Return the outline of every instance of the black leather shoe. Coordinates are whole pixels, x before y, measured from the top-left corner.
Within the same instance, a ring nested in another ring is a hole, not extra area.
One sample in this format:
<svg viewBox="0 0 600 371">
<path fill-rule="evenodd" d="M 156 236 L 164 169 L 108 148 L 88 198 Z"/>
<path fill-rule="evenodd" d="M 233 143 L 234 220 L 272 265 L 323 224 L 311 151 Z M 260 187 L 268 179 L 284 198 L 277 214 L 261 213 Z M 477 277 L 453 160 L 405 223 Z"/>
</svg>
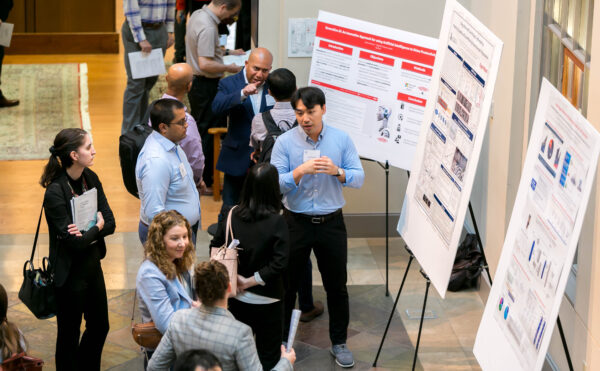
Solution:
<svg viewBox="0 0 600 371">
<path fill-rule="evenodd" d="M 10 100 L 5 97 L 2 95 L 0 95 L 0 108 L 6 107 L 10 107 L 18 105 L 20 103 L 19 100 Z"/>
</svg>

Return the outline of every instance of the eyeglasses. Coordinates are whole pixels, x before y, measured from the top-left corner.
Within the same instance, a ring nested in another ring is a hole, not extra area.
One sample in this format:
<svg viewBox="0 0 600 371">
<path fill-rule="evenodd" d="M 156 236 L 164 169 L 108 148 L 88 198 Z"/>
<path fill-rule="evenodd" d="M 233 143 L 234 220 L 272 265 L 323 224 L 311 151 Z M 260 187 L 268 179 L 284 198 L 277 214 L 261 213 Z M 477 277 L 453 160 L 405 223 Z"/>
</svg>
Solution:
<svg viewBox="0 0 600 371">
<path fill-rule="evenodd" d="M 184 117 L 184 118 L 177 122 L 173 122 L 170 124 L 174 124 L 182 126 L 182 127 L 186 125 L 187 121 L 186 117 Z"/>
</svg>

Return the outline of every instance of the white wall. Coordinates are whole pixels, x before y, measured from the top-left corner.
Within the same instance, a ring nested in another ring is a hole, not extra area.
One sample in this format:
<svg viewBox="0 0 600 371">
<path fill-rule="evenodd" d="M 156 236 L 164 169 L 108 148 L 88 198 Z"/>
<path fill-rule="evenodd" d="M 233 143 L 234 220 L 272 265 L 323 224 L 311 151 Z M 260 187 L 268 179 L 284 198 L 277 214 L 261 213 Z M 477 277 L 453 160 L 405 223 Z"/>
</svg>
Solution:
<svg viewBox="0 0 600 371">
<path fill-rule="evenodd" d="M 330 0 L 326 1 L 312 0 L 295 1 L 283 0 L 261 0 L 259 6 L 259 46 L 267 47 L 275 55 L 273 68 L 286 67 L 295 73 L 299 87 L 307 85 L 310 67 L 310 58 L 287 58 L 287 49 L 288 18 L 317 18 L 319 10 L 323 10 L 436 38 L 439 34 L 444 5 L 444 1 L 434 0 L 424 0 L 420 1 L 406 0 L 393 1 L 385 0 L 362 1 L 356 0 Z M 385 213 L 385 173 L 377 163 L 363 161 L 366 177 L 365 184 L 361 190 L 345 189 L 345 196 L 347 203 L 344 213 Z M 392 168 L 390 172 L 390 212 L 400 213 L 406 186 L 407 176 L 404 170 Z"/>
</svg>

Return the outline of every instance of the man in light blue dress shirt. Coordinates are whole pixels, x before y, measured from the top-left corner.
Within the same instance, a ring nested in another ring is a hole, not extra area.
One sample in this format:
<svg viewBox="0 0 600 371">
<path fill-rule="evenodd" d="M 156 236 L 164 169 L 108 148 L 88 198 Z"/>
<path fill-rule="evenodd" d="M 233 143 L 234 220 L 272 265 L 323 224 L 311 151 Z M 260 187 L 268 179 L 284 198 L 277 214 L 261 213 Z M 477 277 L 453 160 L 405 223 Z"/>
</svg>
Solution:
<svg viewBox="0 0 600 371">
<path fill-rule="evenodd" d="M 186 218 L 192 227 L 192 240 L 195 245 L 196 235 L 200 220 L 200 199 L 193 176 L 193 171 L 183 150 L 178 144 L 186 135 L 187 126 L 185 107 L 180 101 L 166 98 L 156 101 L 150 115 L 153 131 L 148 137 L 137 159 L 135 174 L 141 203 L 140 211 L 139 236 L 142 243 L 146 242 L 148 228 L 154 216 L 161 211 L 170 210 L 176 210 Z"/>
<path fill-rule="evenodd" d="M 364 180 L 364 172 L 356 149 L 348 134 L 336 128 L 324 124 L 322 118 L 326 111 L 325 96 L 320 89 L 313 87 L 304 87 L 295 92 L 291 102 L 299 125 L 281 135 L 276 141 L 272 152 L 271 163 L 278 169 L 280 188 L 283 195 L 284 213 L 290 232 L 289 288 L 286 293 L 285 304 L 286 323 L 288 327 L 301 275 L 312 250 L 315 255 L 326 293 L 329 316 L 329 333 L 332 344 L 331 353 L 341 367 L 352 367 L 354 363 L 352 352 L 346 347 L 347 329 L 349 321 L 349 305 L 346 285 L 347 275 L 347 234 L 341 209 L 345 203 L 341 187 L 361 188 Z"/>
</svg>

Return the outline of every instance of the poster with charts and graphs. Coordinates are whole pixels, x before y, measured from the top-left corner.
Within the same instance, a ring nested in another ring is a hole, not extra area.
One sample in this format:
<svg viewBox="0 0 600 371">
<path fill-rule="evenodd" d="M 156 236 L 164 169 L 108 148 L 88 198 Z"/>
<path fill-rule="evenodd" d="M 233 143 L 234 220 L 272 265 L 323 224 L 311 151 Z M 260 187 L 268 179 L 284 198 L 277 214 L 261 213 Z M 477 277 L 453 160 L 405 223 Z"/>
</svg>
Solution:
<svg viewBox="0 0 600 371">
<path fill-rule="evenodd" d="M 558 314 L 576 249 L 595 174 L 600 148 L 600 135 L 587 121 L 545 78 L 542 85 L 525 162 L 513 210 L 494 281 L 475 342 L 474 353 L 483 370 L 541 370 Z"/>
<path fill-rule="evenodd" d="M 360 155 L 378 161 L 389 161 L 390 165 L 410 171 L 429 88 L 437 43 L 435 39 L 396 29 L 326 12 L 320 10 L 317 24 L 309 80 L 309 85 L 320 87 L 326 94 L 326 108 L 325 123 L 346 131 L 351 137 Z"/>
<path fill-rule="evenodd" d="M 433 75 L 411 175 L 407 188 L 398 230 L 441 296 L 445 296 L 469 200 L 486 127 L 503 44 L 498 38 L 470 13 L 454 0 L 447 0 L 445 8 Z"/>
</svg>

